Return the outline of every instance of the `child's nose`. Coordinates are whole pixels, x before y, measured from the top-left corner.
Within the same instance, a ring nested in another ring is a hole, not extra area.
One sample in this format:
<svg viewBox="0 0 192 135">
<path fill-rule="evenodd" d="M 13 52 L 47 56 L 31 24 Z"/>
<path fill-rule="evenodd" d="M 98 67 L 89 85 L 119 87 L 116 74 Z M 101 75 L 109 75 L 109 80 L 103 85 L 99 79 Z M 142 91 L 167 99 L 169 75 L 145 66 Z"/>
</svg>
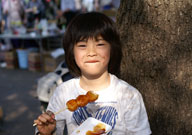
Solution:
<svg viewBox="0 0 192 135">
<path fill-rule="evenodd" d="M 89 46 L 87 50 L 88 50 L 87 53 L 88 56 L 95 56 L 96 54 L 96 49 L 94 45 L 90 45 L 92 46 Z"/>
</svg>

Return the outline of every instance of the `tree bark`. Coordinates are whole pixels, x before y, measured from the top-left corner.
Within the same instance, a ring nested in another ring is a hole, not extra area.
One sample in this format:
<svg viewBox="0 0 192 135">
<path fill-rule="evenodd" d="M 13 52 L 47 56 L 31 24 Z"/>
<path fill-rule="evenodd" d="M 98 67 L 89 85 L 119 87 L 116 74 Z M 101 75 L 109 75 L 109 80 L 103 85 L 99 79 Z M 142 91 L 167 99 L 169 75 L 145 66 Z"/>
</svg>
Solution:
<svg viewBox="0 0 192 135">
<path fill-rule="evenodd" d="M 117 15 L 117 26 L 120 32 L 121 39 L 123 44 L 123 58 L 121 66 L 121 77 L 130 84 L 136 87 L 140 91 L 143 96 L 148 114 L 153 135 L 192 135 L 192 0 L 122 0 Z"/>
</svg>

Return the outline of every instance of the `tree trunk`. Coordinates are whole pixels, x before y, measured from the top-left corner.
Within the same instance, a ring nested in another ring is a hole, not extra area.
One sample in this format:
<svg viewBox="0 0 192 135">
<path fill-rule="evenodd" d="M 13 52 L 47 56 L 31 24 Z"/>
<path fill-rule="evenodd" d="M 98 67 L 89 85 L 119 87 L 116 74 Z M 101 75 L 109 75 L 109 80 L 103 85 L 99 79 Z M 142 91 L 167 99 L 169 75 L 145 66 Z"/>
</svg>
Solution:
<svg viewBox="0 0 192 135">
<path fill-rule="evenodd" d="M 192 0 L 122 0 L 117 15 L 117 24 L 121 37 L 123 45 L 123 60 L 121 66 L 121 78 L 137 88 L 143 96 L 148 114 L 153 135 L 192 135 Z"/>
</svg>

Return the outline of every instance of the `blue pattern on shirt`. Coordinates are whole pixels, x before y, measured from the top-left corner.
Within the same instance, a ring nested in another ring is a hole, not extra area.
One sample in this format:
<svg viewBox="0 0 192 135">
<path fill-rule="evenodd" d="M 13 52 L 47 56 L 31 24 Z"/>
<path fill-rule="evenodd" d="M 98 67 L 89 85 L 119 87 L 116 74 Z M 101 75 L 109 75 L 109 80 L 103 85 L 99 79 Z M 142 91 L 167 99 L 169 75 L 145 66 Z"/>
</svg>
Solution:
<svg viewBox="0 0 192 135">
<path fill-rule="evenodd" d="M 105 106 L 100 108 L 95 112 L 91 114 L 88 110 L 86 106 L 84 107 L 80 107 L 73 113 L 73 117 L 76 123 L 79 125 L 85 121 L 88 117 L 95 117 L 96 119 L 101 121 L 112 126 L 112 130 L 115 127 L 116 123 L 116 119 L 118 119 L 118 113 L 114 107 L 110 106 Z M 110 131 L 110 133 L 108 135 L 112 133 Z"/>
</svg>

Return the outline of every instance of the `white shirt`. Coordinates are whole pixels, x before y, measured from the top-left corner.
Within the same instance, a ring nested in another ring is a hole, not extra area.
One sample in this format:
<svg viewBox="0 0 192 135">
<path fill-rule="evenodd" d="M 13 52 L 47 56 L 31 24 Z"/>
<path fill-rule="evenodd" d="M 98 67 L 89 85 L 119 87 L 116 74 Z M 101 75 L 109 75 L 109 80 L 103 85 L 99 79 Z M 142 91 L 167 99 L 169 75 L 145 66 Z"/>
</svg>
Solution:
<svg viewBox="0 0 192 135">
<path fill-rule="evenodd" d="M 74 112 L 66 110 L 56 115 L 57 125 L 57 132 L 56 130 L 57 135 L 63 135 L 63 128 L 66 123 L 67 125 L 69 135 L 84 121 L 89 117 L 93 117 L 106 123 L 112 126 L 112 131 L 108 134 L 113 135 L 147 135 L 151 134 L 151 132 L 145 107 L 143 101 L 142 97 L 138 90 L 133 87 L 124 81 L 119 79 L 115 76 L 110 74 L 110 86 L 107 88 L 99 91 L 95 91 L 100 97 L 94 102 L 89 104 L 84 107 L 80 107 Z M 63 108 L 66 108 L 66 102 L 71 99 L 75 99 L 78 95 L 82 94 L 86 94 L 86 91 L 80 87 L 79 83 L 80 79 L 78 78 L 74 78 L 60 85 L 56 90 L 50 100 L 47 110 L 54 112 L 56 112 Z"/>
</svg>

